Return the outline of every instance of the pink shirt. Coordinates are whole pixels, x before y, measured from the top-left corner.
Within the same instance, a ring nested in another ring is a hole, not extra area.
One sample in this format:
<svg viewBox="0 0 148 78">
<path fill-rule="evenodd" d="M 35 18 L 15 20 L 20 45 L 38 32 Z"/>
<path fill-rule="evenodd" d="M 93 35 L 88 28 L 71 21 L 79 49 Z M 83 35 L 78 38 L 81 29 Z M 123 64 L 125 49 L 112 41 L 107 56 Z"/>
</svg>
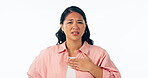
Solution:
<svg viewBox="0 0 148 78">
<path fill-rule="evenodd" d="M 29 71 L 27 73 L 29 77 L 30 78 L 66 78 L 66 74 L 68 66 L 66 62 L 68 61 L 68 54 L 64 41 L 64 43 L 57 45 L 52 46 L 45 49 L 41 51 L 40 55 L 36 57 L 36 58 L 30 67 Z M 118 70 L 114 64 L 111 60 L 107 52 L 102 48 L 98 46 L 92 45 L 90 45 L 86 42 L 84 42 L 84 43 L 80 49 L 79 49 L 77 53 L 76 58 L 83 58 L 82 52 L 83 53 L 85 53 L 92 61 L 95 64 L 103 69 L 103 78 L 121 78 Z M 76 71 L 76 78 L 95 78 L 88 72 L 86 72 Z"/>
</svg>

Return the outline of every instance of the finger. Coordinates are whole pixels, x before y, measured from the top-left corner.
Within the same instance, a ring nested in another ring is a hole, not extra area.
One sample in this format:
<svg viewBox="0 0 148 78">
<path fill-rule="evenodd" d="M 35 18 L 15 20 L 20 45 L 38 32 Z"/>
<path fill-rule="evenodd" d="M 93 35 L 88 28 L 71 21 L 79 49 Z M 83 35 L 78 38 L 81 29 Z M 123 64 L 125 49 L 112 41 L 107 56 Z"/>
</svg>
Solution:
<svg viewBox="0 0 148 78">
<path fill-rule="evenodd" d="M 88 58 L 87 54 L 83 53 L 82 54 L 84 58 Z"/>
<path fill-rule="evenodd" d="M 67 63 L 70 67 L 71 66 L 74 64 L 69 62 Z"/>
<path fill-rule="evenodd" d="M 77 57 L 76 59 L 69 59 L 70 62 L 78 62 L 78 61 Z"/>
<path fill-rule="evenodd" d="M 73 67 L 70 68 L 75 69 L 77 68 L 73 66 Z"/>
<path fill-rule="evenodd" d="M 80 68 L 77 66 L 71 66 L 72 69 L 78 70 Z"/>
<path fill-rule="evenodd" d="M 73 66 L 80 64 L 77 62 L 70 62 L 69 65 L 75 65 Z"/>
<path fill-rule="evenodd" d="M 74 69 L 78 66 L 74 64 L 70 64 L 70 67 Z"/>
<path fill-rule="evenodd" d="M 75 65 L 72 63 L 70 63 L 69 66 L 73 67 Z"/>
<path fill-rule="evenodd" d="M 73 70 L 80 71 L 80 68 L 77 66 L 72 68 L 75 69 Z"/>
<path fill-rule="evenodd" d="M 69 61 L 73 62 L 74 61 L 76 60 L 74 59 L 69 59 Z"/>
<path fill-rule="evenodd" d="M 79 70 L 79 67 L 77 66 L 74 68 L 77 70 Z"/>
</svg>

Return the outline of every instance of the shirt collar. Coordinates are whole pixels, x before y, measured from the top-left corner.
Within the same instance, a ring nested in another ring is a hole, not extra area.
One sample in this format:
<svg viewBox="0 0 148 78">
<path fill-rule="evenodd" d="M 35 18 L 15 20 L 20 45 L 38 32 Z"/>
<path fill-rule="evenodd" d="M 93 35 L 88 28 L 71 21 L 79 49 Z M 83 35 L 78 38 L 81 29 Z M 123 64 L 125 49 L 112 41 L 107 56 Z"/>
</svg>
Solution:
<svg viewBox="0 0 148 78">
<path fill-rule="evenodd" d="M 89 50 L 89 44 L 85 41 L 78 51 L 81 52 L 86 53 L 84 54 L 88 54 Z M 59 44 L 58 52 L 61 53 L 66 52 L 66 43 L 65 45 L 66 42 L 61 43 L 63 44 Z"/>
<path fill-rule="evenodd" d="M 63 44 L 59 44 L 58 48 L 58 52 L 61 53 L 65 52 L 66 50 L 66 45 L 65 44 L 66 42 L 61 43 Z"/>
</svg>

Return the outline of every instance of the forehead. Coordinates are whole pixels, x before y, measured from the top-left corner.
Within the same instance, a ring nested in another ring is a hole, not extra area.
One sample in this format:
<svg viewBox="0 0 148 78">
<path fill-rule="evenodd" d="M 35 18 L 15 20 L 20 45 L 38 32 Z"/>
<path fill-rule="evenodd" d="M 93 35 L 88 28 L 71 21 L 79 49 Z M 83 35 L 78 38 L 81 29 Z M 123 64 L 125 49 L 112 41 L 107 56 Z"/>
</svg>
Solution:
<svg viewBox="0 0 148 78">
<path fill-rule="evenodd" d="M 82 15 L 76 12 L 71 12 L 73 13 L 68 14 L 65 19 L 66 20 L 72 19 L 83 20 L 83 19 Z"/>
</svg>

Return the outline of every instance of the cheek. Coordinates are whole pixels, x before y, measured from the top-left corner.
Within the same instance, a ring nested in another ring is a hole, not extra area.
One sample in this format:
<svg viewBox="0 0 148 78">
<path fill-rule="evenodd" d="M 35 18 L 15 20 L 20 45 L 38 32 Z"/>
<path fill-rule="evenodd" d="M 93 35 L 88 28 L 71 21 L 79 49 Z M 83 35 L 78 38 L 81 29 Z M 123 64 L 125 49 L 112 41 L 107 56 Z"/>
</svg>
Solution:
<svg viewBox="0 0 148 78">
<path fill-rule="evenodd" d="M 64 29 L 66 32 L 70 31 L 71 27 L 70 29 L 70 26 L 65 26 Z"/>
<path fill-rule="evenodd" d="M 63 26 L 63 29 L 66 35 L 67 34 L 69 33 L 71 28 L 69 27 L 71 26 Z"/>
<path fill-rule="evenodd" d="M 81 28 L 83 33 L 85 32 L 86 26 L 85 26 Z"/>
<path fill-rule="evenodd" d="M 63 30 L 66 30 L 68 26 L 67 25 L 64 21 L 63 26 Z"/>
</svg>

